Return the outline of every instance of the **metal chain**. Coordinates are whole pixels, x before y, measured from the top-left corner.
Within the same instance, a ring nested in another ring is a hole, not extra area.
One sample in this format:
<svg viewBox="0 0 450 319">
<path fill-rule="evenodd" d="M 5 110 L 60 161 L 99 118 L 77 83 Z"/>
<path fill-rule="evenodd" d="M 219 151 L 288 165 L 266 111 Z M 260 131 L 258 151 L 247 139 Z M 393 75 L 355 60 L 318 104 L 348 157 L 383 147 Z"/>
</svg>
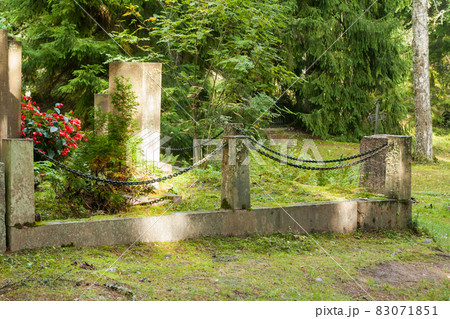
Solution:
<svg viewBox="0 0 450 319">
<path fill-rule="evenodd" d="M 93 180 L 118 186 L 129 185 L 143 185 L 156 183 L 164 181 L 175 177 L 183 174 L 199 166 L 209 160 L 215 155 L 219 152 L 225 147 L 226 143 L 223 143 L 211 153 L 201 160 L 197 162 L 190 166 L 170 175 L 165 176 L 150 180 L 138 181 L 122 181 L 106 179 L 97 177 L 80 171 L 69 167 L 66 165 L 52 158 L 45 154 L 38 148 L 34 147 L 34 150 L 47 160 L 51 162 L 57 166 L 71 173 L 79 176 L 83 178 Z"/>
<path fill-rule="evenodd" d="M 380 146 L 359 154 L 343 158 L 322 161 L 318 160 L 310 160 L 298 158 L 283 154 L 272 149 L 255 140 L 255 139 L 245 133 L 245 131 L 239 128 L 236 129 L 241 132 L 245 137 L 255 144 L 277 155 L 294 161 L 312 163 L 317 163 L 321 164 L 337 162 L 345 161 L 360 157 L 362 157 L 366 155 L 376 151 L 386 146 L 388 144 L 387 143 Z"/>
<path fill-rule="evenodd" d="M 386 144 L 371 154 L 356 161 L 349 163 L 341 165 L 334 166 L 328 167 L 315 167 L 299 165 L 288 162 L 271 155 L 255 147 L 253 149 L 257 151 L 259 153 L 273 160 L 283 164 L 302 169 L 311 170 L 329 170 L 340 169 L 356 165 L 361 163 L 365 161 L 374 156 L 385 149 L 388 145 Z"/>
<path fill-rule="evenodd" d="M 194 149 L 205 145 L 209 143 L 214 140 L 221 135 L 224 131 L 223 130 L 216 135 L 210 139 L 200 144 L 193 146 L 182 148 L 178 148 L 162 147 L 163 146 L 159 147 L 164 150 L 177 151 L 184 151 Z"/>
</svg>

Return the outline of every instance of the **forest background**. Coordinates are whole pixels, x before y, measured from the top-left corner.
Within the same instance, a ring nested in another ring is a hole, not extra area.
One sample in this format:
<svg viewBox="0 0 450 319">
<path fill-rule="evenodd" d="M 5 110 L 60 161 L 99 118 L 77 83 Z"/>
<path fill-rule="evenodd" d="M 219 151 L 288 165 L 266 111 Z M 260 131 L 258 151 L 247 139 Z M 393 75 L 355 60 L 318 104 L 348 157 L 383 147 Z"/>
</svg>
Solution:
<svg viewBox="0 0 450 319">
<path fill-rule="evenodd" d="M 373 134 L 373 124 L 368 119 L 378 101 L 387 118 L 380 123 L 380 133 L 414 135 L 414 102 L 412 90 L 412 59 L 411 2 L 403 0 L 374 1 L 302 0 L 255 1 L 233 0 L 160 0 L 3 0 L 0 4 L 0 28 L 6 28 L 23 43 L 23 89 L 30 92 L 34 99 L 44 110 L 58 103 L 64 103 L 64 111 L 73 110 L 86 128 L 93 124 L 93 94 L 108 92 L 108 63 L 112 61 L 139 61 L 163 63 L 162 135 L 173 135 L 172 147 L 190 146 L 193 138 L 205 138 L 215 135 L 224 122 L 242 122 L 255 129 L 275 123 L 287 124 L 309 132 L 318 137 L 358 142 L 362 136 Z M 432 0 L 429 7 L 431 99 L 434 127 L 449 127 L 450 40 L 446 32 L 449 28 L 449 2 Z"/>
</svg>

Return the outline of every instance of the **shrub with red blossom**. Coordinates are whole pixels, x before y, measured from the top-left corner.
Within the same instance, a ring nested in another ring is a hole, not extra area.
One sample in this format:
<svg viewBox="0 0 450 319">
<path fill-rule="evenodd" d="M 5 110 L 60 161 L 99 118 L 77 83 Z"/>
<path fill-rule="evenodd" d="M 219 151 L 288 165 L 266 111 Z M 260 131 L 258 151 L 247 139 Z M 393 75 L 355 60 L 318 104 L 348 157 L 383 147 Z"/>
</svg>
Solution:
<svg viewBox="0 0 450 319">
<path fill-rule="evenodd" d="M 22 122 L 21 127 L 21 135 L 25 138 L 33 140 L 35 147 L 39 148 L 42 152 L 55 159 L 60 159 L 67 155 L 72 149 L 77 148 L 79 141 L 87 139 L 81 129 L 81 121 L 77 118 L 72 117 L 73 111 L 68 114 L 62 114 L 60 109 L 63 104 L 56 104 L 53 110 L 49 110 L 45 113 L 40 111 L 40 108 L 33 102 L 31 97 L 23 96 L 24 102 L 20 104 L 22 109 L 21 118 Z"/>
</svg>

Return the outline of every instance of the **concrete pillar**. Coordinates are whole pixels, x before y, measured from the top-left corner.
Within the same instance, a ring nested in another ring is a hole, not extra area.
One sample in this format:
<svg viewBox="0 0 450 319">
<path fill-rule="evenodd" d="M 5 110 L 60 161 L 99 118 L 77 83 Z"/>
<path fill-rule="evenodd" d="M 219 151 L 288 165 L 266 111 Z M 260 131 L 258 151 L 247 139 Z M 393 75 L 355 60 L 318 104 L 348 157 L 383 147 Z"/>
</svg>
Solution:
<svg viewBox="0 0 450 319">
<path fill-rule="evenodd" d="M 3 29 L 0 32 L 0 141 L 5 138 L 19 138 L 20 136 L 21 121 L 20 117 L 21 109 L 20 105 L 21 99 L 22 57 L 22 47 L 21 42 L 12 39 L 8 39 L 8 31 Z M 1 144 L 0 146 L 0 155 L 1 153 Z"/>
<path fill-rule="evenodd" d="M 0 155 L 1 153 L 1 140 L 8 137 L 8 118 L 7 107 L 9 103 L 10 95 L 9 87 L 8 68 L 8 34 L 7 30 L 0 29 Z"/>
<path fill-rule="evenodd" d="M 137 120 L 140 130 L 138 135 L 142 140 L 142 149 L 143 159 L 147 161 L 159 162 L 160 158 L 160 124 L 161 102 L 162 68 L 162 63 L 130 62 L 112 62 L 109 66 L 109 91 L 111 95 L 115 88 L 114 78 L 122 76 L 128 78 L 137 97 L 138 106 L 135 118 Z"/>
<path fill-rule="evenodd" d="M 7 227 L 34 223 L 35 219 L 34 188 L 33 153 L 33 144 L 32 140 L 22 139 L 3 139 L 2 144 L 2 156 L 1 161 L 4 162 L 6 179 L 5 180 L 6 190 L 5 194 L 6 202 L 6 223 Z"/>
<path fill-rule="evenodd" d="M 14 40 L 10 40 L 8 43 L 8 75 L 10 98 L 8 108 L 8 138 L 19 138 L 21 130 L 21 107 L 22 73 L 22 46 L 21 42 Z"/>
<path fill-rule="evenodd" d="M 365 136 L 361 141 L 360 147 L 361 153 L 381 145 L 388 143 L 388 148 L 379 153 L 362 164 L 360 172 L 360 186 L 364 187 L 373 192 L 381 194 L 385 194 L 388 198 L 395 199 L 402 201 L 410 201 L 411 195 L 411 146 L 412 138 L 409 136 L 384 135 Z"/>
<path fill-rule="evenodd" d="M 227 143 L 223 150 L 222 167 L 221 207 L 225 209 L 231 209 L 235 210 L 242 209 L 249 209 L 251 205 L 250 200 L 250 186 L 249 163 L 249 152 L 247 144 L 247 139 L 238 132 L 235 128 L 243 128 L 243 124 L 225 124 L 224 126 L 223 141 Z"/>
<path fill-rule="evenodd" d="M 5 192 L 5 168 L 4 163 L 0 162 L 0 253 L 6 250 L 6 213 Z"/>
<path fill-rule="evenodd" d="M 381 229 L 406 228 L 410 224 L 412 211 L 411 198 L 411 148 L 412 138 L 408 136 L 384 135 L 365 136 L 361 141 L 360 147 L 361 153 L 387 143 L 389 147 L 361 164 L 360 175 L 360 186 L 364 187 L 373 192 L 383 194 L 389 198 L 397 200 L 397 205 L 395 210 L 387 210 L 382 207 L 375 207 L 371 210 L 364 209 L 364 206 L 358 206 L 358 224 L 364 229 Z"/>
</svg>

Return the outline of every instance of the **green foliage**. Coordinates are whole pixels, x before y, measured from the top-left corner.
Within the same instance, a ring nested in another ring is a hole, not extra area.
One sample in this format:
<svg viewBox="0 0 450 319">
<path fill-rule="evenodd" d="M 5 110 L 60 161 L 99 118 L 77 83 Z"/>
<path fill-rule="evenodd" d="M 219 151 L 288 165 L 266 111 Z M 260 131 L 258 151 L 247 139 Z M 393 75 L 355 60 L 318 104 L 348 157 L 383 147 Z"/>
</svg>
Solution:
<svg viewBox="0 0 450 319">
<path fill-rule="evenodd" d="M 430 11 L 429 27 L 430 31 L 429 35 L 430 69 L 431 93 L 431 101 L 433 116 L 433 124 L 436 125 L 450 127 L 450 41 L 450 37 L 448 31 L 450 28 L 450 2 L 437 0 L 433 2 Z"/>
<path fill-rule="evenodd" d="M 279 53 L 281 43 L 280 36 L 286 27 L 286 9 L 279 1 L 243 1 L 239 0 L 193 1 L 174 1 L 166 0 L 159 14 L 144 18 L 137 6 L 131 7 L 129 14 L 141 20 L 140 28 L 134 32 L 126 30 L 119 35 L 121 39 L 129 38 L 130 43 L 136 40 L 135 36 L 139 34 L 143 37 L 139 46 L 152 56 L 160 56 L 160 60 L 168 69 L 163 80 L 163 135 L 176 131 L 173 124 L 186 128 L 193 127 L 187 131 L 195 138 L 214 135 L 217 128 L 226 122 L 235 122 L 252 123 L 263 115 L 257 125 L 264 126 L 270 118 L 275 96 L 279 93 L 279 85 L 291 82 L 293 74 L 287 70 Z M 183 139 L 173 142 L 184 143 Z M 171 144 L 176 147 L 180 145 Z"/>
<path fill-rule="evenodd" d="M 96 110 L 96 129 L 88 135 L 88 141 L 72 157 L 75 168 L 103 178 L 117 180 L 127 180 L 132 176 L 133 168 L 130 164 L 127 155 L 132 154 L 131 150 L 139 145 L 139 140 L 133 137 L 137 126 L 133 117 L 137 107 L 136 96 L 131 89 L 131 84 L 123 79 L 114 78 L 116 89 L 110 98 L 114 109 L 112 113 L 103 114 L 101 110 Z M 68 201 L 77 203 L 76 206 L 82 206 L 94 212 L 98 210 L 109 213 L 116 213 L 127 205 L 127 197 L 123 194 L 137 191 L 124 186 L 117 186 L 85 180 L 69 174 L 66 177 L 67 185 L 63 195 Z"/>
<path fill-rule="evenodd" d="M 382 100 L 381 111 L 386 111 L 387 119 L 379 124 L 381 133 L 401 133 L 406 113 L 411 104 L 409 29 L 411 17 L 409 1 L 403 0 L 383 2 L 357 1 L 266 0 L 262 1 L 222 0 L 207 1 L 203 0 L 166 1 L 146 0 L 79 0 L 80 7 L 73 0 L 4 0 L 0 5 L 0 25 L 7 28 L 24 43 L 24 85 L 30 89 L 44 110 L 60 100 L 87 124 L 91 124 L 93 94 L 107 89 L 107 61 L 147 61 L 164 63 L 163 86 L 162 134 L 172 136 L 171 147 L 192 146 L 191 137 L 204 138 L 214 135 L 221 124 L 234 121 L 265 127 L 282 108 L 301 126 L 322 137 L 337 136 L 354 140 L 373 131 L 373 126 L 366 117 L 373 112 L 375 99 Z M 435 124 L 446 125 L 449 117 L 448 76 L 448 2 L 435 0 L 430 7 L 430 57 L 432 88 L 432 100 Z"/>
<path fill-rule="evenodd" d="M 32 91 L 34 97 L 44 109 L 58 102 L 62 102 L 70 109 L 74 109 L 76 115 L 86 123 L 93 99 L 93 94 L 107 88 L 107 77 L 103 63 L 107 58 L 107 54 L 118 54 L 119 49 L 113 41 L 71 0 L 52 1 L 48 0 L 1 0 L 5 10 L 1 13 L 2 17 L 10 27 L 10 32 L 18 37 L 23 42 L 23 85 Z M 107 30 L 114 28 L 124 10 L 122 1 L 115 0 L 97 1 L 78 0 L 77 2 L 101 25 Z"/>
<path fill-rule="evenodd" d="M 48 161 L 36 161 L 34 163 L 35 185 L 40 183 L 44 180 L 48 181 L 55 186 L 55 190 L 58 186 L 60 186 L 62 182 L 62 178 L 60 172 L 56 168 L 54 164 Z"/>
<path fill-rule="evenodd" d="M 406 116 L 407 108 L 403 101 L 402 85 L 407 79 L 409 65 L 406 45 L 402 39 L 402 21 L 395 16 L 396 3 L 385 4 L 377 3 L 362 16 L 362 12 L 371 4 L 366 1 L 362 2 L 358 1 L 343 2 L 334 0 L 320 1 L 298 0 L 296 4 L 290 32 L 286 36 L 292 61 L 292 67 L 300 77 L 308 69 L 306 76 L 307 83 L 294 87 L 296 105 L 292 108 L 298 115 L 301 125 L 312 131 L 314 135 L 324 138 L 331 136 L 343 136 L 355 140 L 372 131 L 372 124 L 368 123 L 367 117 L 374 109 L 374 103 L 377 98 L 382 100 L 381 109 L 387 113 L 387 121 L 381 123 L 381 132 L 390 133 L 397 133 L 401 131 L 399 122 Z M 347 30 L 341 39 L 336 40 Z"/>
<path fill-rule="evenodd" d="M 128 178 L 130 168 L 127 164 L 127 154 L 130 148 L 140 141 L 132 138 L 137 129 L 137 124 L 133 117 L 136 111 L 137 103 L 135 94 L 132 90 L 129 82 L 116 77 L 114 80 L 115 84 L 115 89 L 110 97 L 113 108 L 113 112 L 109 113 L 104 113 L 100 110 L 95 110 L 95 117 L 96 119 L 95 128 L 89 136 L 89 142 L 86 147 L 80 150 L 80 155 L 82 154 L 82 162 L 90 163 L 90 169 L 99 174 L 106 174 L 110 179 L 117 175 L 122 178 Z"/>
</svg>

